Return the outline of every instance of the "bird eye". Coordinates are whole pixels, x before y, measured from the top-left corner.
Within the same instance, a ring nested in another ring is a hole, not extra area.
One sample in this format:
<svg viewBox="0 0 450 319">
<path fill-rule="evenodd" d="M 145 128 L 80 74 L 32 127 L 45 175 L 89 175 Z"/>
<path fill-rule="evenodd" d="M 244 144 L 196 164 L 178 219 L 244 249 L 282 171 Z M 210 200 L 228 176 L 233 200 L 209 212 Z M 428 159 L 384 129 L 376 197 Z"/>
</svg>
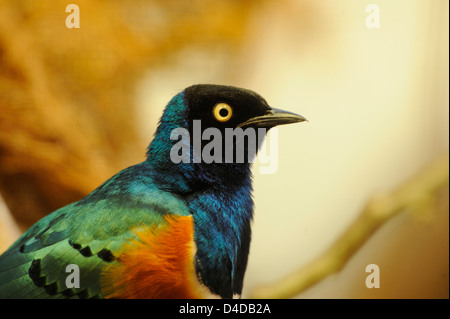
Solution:
<svg viewBox="0 0 450 319">
<path fill-rule="evenodd" d="M 215 105 L 213 109 L 213 114 L 216 120 L 220 122 L 225 122 L 229 120 L 231 118 L 232 114 L 232 110 L 231 106 L 227 104 L 222 102 Z"/>
</svg>

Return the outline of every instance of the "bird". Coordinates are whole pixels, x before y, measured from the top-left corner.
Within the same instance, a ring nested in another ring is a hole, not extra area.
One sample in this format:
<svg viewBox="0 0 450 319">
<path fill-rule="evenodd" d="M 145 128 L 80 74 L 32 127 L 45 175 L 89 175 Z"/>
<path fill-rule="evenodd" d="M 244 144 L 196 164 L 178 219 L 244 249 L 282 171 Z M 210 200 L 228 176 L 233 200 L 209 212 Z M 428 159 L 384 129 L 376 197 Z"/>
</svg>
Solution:
<svg viewBox="0 0 450 319">
<path fill-rule="evenodd" d="M 32 226 L 0 256 L 0 298 L 28 299 L 61 298 L 168 299 L 226 298 L 241 298 L 251 239 L 251 227 L 254 211 L 252 183 L 252 153 L 239 162 L 234 155 L 226 161 L 225 154 L 226 146 L 214 148 L 216 162 L 202 160 L 209 152 L 194 154 L 194 143 L 204 148 L 212 139 L 203 138 L 207 129 L 213 129 L 216 135 L 226 135 L 227 130 L 253 130 L 258 138 L 275 126 L 306 121 L 303 116 L 272 107 L 257 92 L 233 86 L 212 84 L 195 84 L 186 88 L 174 96 L 166 106 L 157 126 L 154 136 L 147 149 L 144 161 L 120 171 L 86 196 L 47 215 Z M 251 138 L 235 138 L 230 141 L 232 149 L 242 145 L 247 152 Z M 200 142 L 194 135 L 193 124 L 200 120 L 202 134 Z M 188 156 L 175 160 L 182 150 L 189 150 Z M 184 147 L 174 151 L 176 145 Z M 187 133 L 178 135 L 173 132 Z"/>
</svg>

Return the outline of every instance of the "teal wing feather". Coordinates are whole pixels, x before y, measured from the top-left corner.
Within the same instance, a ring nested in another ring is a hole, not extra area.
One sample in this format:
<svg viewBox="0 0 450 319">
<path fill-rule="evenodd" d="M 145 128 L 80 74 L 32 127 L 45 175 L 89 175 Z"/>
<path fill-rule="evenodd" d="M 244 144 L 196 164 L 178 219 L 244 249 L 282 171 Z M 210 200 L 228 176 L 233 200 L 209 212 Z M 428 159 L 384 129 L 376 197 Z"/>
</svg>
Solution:
<svg viewBox="0 0 450 319">
<path fill-rule="evenodd" d="M 104 266 L 115 261 L 115 254 L 124 242 L 133 236 L 131 229 L 143 225 L 155 227 L 165 222 L 164 214 L 188 215 L 189 213 L 184 201 L 177 196 L 158 189 L 152 185 L 150 177 L 145 180 L 130 179 L 125 172 L 114 177 L 84 199 L 64 207 L 43 218 L 22 235 L 0 258 L 0 298 L 103 298 L 100 285 L 100 274 Z M 79 266 L 80 288 L 68 288 L 65 281 L 71 272 L 66 272 L 66 267 L 71 264 Z"/>
</svg>

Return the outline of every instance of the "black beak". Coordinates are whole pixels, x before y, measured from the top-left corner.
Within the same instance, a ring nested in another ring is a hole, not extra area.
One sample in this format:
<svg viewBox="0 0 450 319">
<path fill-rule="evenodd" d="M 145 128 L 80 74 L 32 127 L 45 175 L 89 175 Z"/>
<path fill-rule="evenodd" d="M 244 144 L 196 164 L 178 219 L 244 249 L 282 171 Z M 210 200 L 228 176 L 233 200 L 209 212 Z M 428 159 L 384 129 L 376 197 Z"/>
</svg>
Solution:
<svg viewBox="0 0 450 319">
<path fill-rule="evenodd" d="M 302 116 L 294 113 L 279 109 L 273 108 L 269 108 L 268 112 L 265 115 L 261 116 L 254 117 L 238 125 L 237 127 L 247 127 L 251 126 L 260 127 L 271 128 L 280 125 L 295 123 L 299 122 L 308 121 Z"/>
</svg>

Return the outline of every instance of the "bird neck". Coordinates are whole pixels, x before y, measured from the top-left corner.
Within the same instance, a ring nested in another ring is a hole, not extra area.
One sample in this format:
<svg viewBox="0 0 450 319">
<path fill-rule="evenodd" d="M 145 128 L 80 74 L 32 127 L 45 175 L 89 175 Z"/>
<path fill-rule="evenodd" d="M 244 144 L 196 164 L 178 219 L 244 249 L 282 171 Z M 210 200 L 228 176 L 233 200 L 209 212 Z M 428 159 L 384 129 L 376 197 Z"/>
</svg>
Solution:
<svg viewBox="0 0 450 319">
<path fill-rule="evenodd" d="M 200 281 L 214 293 L 226 299 L 241 294 L 251 238 L 251 224 L 253 213 L 252 186 L 250 164 L 229 164 L 206 165 L 191 164 L 189 171 L 173 169 L 169 171 L 154 166 L 150 171 L 154 182 L 158 188 L 181 195 L 194 219 L 194 238 L 196 246 L 195 267 Z"/>
<path fill-rule="evenodd" d="M 253 213 L 253 201 L 251 195 L 252 190 L 250 173 L 246 178 L 233 184 L 229 183 L 216 185 L 195 193 L 187 198 L 188 206 L 194 217 L 194 237 L 197 248 L 196 259 L 196 269 L 202 283 L 209 288 L 211 292 L 219 295 L 224 298 L 231 298 L 235 295 L 241 295 L 243 281 L 246 268 L 249 250 L 251 233 L 250 226 Z"/>
</svg>

